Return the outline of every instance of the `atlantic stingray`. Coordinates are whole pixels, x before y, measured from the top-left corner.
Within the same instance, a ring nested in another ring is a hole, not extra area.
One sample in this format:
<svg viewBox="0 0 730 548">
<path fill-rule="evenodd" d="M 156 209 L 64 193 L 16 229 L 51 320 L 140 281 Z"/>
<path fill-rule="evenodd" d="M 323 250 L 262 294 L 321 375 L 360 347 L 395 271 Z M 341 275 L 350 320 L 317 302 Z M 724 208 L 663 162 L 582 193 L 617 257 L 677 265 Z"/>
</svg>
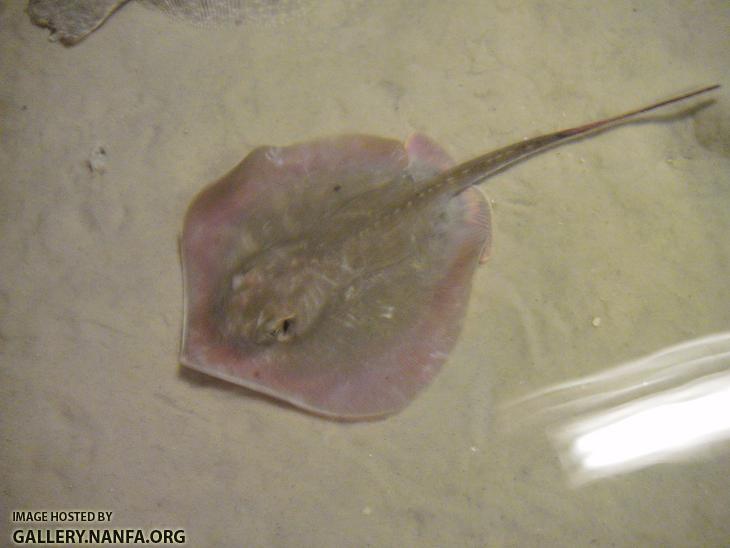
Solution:
<svg viewBox="0 0 730 548">
<path fill-rule="evenodd" d="M 474 185 L 518 161 L 566 141 L 626 121 L 651 110 L 716 89 L 711 86 L 603 120 L 521 141 L 455 166 L 442 148 L 420 134 L 404 142 L 364 135 L 347 135 L 283 147 L 258 147 L 226 175 L 200 192 L 186 212 L 181 242 L 185 289 L 185 312 L 181 359 L 183 365 L 272 396 L 319 415 L 352 420 L 385 416 L 404 408 L 439 370 L 456 341 L 469 294 L 472 273 L 491 248 L 489 205 Z"/>
</svg>

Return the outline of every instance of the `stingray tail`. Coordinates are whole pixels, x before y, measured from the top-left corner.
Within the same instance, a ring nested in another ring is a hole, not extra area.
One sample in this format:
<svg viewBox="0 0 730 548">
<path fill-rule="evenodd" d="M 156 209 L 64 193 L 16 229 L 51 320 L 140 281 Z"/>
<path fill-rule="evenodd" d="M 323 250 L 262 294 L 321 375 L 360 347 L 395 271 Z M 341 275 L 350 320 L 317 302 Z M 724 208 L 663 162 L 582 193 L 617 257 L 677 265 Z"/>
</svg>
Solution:
<svg viewBox="0 0 730 548">
<path fill-rule="evenodd" d="M 452 190 L 455 195 L 468 187 L 479 183 L 488 177 L 528 157 L 573 139 L 607 128 L 631 121 L 636 117 L 647 112 L 718 89 L 720 85 L 716 84 L 679 95 L 611 117 L 575 127 L 554 132 L 522 141 L 491 152 L 459 165 L 448 171 L 443 176 L 445 181 L 454 183 Z"/>
</svg>

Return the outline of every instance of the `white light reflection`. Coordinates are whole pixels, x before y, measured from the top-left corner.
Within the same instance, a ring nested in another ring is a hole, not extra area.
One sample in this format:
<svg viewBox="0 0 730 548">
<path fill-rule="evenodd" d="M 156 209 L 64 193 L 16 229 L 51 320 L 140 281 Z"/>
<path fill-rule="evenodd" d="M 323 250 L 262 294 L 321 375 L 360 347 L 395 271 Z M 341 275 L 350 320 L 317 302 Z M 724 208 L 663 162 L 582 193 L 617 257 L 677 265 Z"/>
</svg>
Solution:
<svg viewBox="0 0 730 548">
<path fill-rule="evenodd" d="M 665 349 L 641 359 L 624 364 L 595 375 L 548 388 L 511 403 L 506 408 L 533 421 L 537 418 L 548 423 L 547 430 L 573 483 L 578 484 L 616 474 L 638 469 L 658 462 L 688 458 L 701 449 L 730 438 L 730 333 L 723 333 L 694 340 Z"/>
</svg>

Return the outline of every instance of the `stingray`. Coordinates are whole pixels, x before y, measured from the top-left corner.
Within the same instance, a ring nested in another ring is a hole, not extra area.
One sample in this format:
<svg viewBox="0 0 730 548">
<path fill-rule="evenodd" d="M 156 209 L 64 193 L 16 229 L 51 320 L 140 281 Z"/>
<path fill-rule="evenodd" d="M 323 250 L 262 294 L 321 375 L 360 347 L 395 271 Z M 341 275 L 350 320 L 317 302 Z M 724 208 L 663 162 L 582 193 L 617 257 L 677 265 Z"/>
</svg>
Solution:
<svg viewBox="0 0 730 548">
<path fill-rule="evenodd" d="M 49 28 L 53 31 L 52 39 L 69 46 L 78 43 L 99 27 L 116 11 L 130 0 L 29 0 L 28 13 L 33 23 L 40 26 Z M 228 21 L 238 23 L 248 20 L 258 21 L 280 16 L 298 11 L 306 0 L 136 0 L 140 3 L 151 6 L 171 15 L 179 17 L 195 23 L 222 23 Z"/>
<path fill-rule="evenodd" d="M 489 256 L 491 245 L 491 212 L 487 201 L 475 185 L 518 161 L 572 139 L 635 119 L 637 115 L 720 87 L 710 86 L 614 117 L 518 142 L 454 166 L 446 152 L 429 138 L 416 134 L 405 142 L 365 135 L 345 135 L 282 147 L 257 147 L 227 174 L 198 193 L 186 212 L 181 240 L 185 301 L 185 312 L 180 361 L 183 365 L 287 402 L 302 409 L 331 418 L 354 420 L 382 417 L 402 409 L 434 378 L 457 340 L 475 268 Z"/>
</svg>

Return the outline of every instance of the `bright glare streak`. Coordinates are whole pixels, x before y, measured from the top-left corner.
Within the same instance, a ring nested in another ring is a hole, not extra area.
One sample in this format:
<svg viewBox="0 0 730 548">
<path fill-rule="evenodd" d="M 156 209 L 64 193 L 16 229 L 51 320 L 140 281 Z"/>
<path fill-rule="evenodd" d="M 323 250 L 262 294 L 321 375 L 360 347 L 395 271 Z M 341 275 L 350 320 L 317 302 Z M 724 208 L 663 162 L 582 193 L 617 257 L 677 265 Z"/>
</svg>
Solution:
<svg viewBox="0 0 730 548">
<path fill-rule="evenodd" d="M 685 342 L 592 375 L 545 388 L 514 401 L 503 408 L 503 416 L 512 424 L 518 423 L 521 415 L 525 421 L 546 423 L 548 433 L 573 484 L 580 484 L 604 477 L 639 469 L 655 463 L 685 459 L 708 447 L 730 439 L 730 331 Z"/>
<path fill-rule="evenodd" d="M 627 466 L 633 461 L 638 463 L 653 457 L 657 460 L 682 450 L 723 437 L 730 433 L 730 379 L 724 379 L 726 386 L 715 386 L 718 382 L 710 382 L 704 387 L 709 393 L 684 402 L 660 404 L 653 408 L 651 398 L 633 405 L 632 414 L 606 425 L 600 426 L 576 438 L 571 447 L 572 458 L 576 459 L 583 468 L 590 470 L 608 467 Z M 591 424 L 583 424 L 582 428 L 588 428 Z M 598 421 L 596 417 L 588 421 Z"/>
</svg>

